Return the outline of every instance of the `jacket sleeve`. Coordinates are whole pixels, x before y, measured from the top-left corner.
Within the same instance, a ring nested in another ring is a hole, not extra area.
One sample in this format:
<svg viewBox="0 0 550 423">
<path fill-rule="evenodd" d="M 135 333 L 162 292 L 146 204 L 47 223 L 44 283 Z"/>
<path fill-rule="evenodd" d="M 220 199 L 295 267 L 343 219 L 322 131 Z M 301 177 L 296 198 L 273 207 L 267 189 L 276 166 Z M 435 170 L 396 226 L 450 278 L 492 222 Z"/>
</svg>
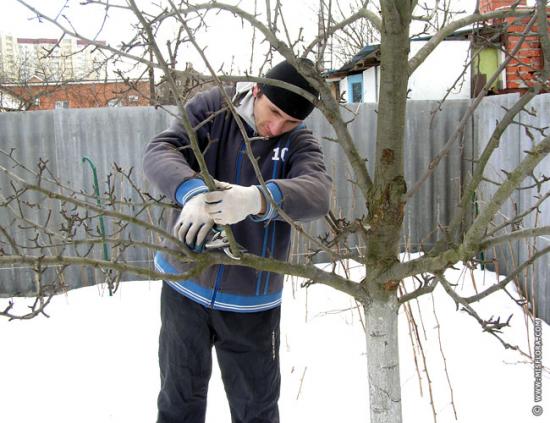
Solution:
<svg viewBox="0 0 550 423">
<path fill-rule="evenodd" d="M 266 182 L 267 190 L 260 188 L 265 196 L 270 195 L 279 207 L 295 221 L 309 221 L 317 219 L 326 215 L 330 208 L 330 197 L 332 185 L 332 180 L 326 171 L 323 154 L 319 145 L 308 130 L 308 135 L 296 138 L 300 139 L 290 153 L 286 163 L 288 170 L 285 179 L 273 179 Z M 266 200 L 267 208 L 266 213 L 262 216 L 256 216 L 254 220 L 261 221 L 276 219 L 282 220 L 278 215 L 276 208 L 272 207 L 270 202 Z"/>
<path fill-rule="evenodd" d="M 168 198 L 182 206 L 193 196 L 208 190 L 202 179 L 197 176 L 200 169 L 190 145 L 189 137 L 182 124 L 181 119 L 177 117 L 170 128 L 157 135 L 146 147 L 143 160 L 143 167 L 146 178 L 152 183 Z M 203 152 L 208 142 L 208 134 L 212 122 L 208 120 L 219 107 L 221 97 L 218 89 L 216 88 L 205 92 L 197 94 L 185 107 L 192 126 L 196 127 L 203 123 L 196 132 L 200 148 Z"/>
</svg>

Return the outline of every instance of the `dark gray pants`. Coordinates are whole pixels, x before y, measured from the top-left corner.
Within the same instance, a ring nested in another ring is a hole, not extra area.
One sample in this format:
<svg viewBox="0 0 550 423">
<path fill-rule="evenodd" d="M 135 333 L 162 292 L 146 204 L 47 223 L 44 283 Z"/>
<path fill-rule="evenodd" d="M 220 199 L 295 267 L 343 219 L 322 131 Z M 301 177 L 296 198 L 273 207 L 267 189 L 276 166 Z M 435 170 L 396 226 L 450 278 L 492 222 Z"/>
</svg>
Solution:
<svg viewBox="0 0 550 423">
<path fill-rule="evenodd" d="M 211 374 L 212 362 L 211 349 L 215 347 L 225 389 L 229 403 L 233 423 L 279 423 L 279 417 L 277 404 L 280 392 L 279 339 L 280 307 L 267 311 L 254 313 L 225 312 L 209 309 L 185 297 L 163 282 L 161 301 L 161 317 L 162 323 L 159 342 L 159 359 L 161 378 L 161 388 L 158 398 L 158 423 L 204 423 L 205 417 L 208 382 Z"/>
</svg>

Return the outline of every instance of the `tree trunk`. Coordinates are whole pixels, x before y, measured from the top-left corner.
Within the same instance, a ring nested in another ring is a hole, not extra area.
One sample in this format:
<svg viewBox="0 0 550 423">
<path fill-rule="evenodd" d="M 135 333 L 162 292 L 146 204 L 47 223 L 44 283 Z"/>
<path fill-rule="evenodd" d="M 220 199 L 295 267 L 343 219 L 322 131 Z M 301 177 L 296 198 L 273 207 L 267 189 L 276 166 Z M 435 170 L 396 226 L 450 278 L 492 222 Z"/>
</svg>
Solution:
<svg viewBox="0 0 550 423">
<path fill-rule="evenodd" d="M 398 261 L 400 236 L 404 214 L 406 188 L 403 157 L 404 149 L 405 121 L 408 78 L 408 72 L 402 72 L 408 67 L 410 7 L 408 0 L 387 0 L 381 2 L 383 13 L 383 29 L 381 33 L 381 58 L 380 99 L 378 104 L 375 173 L 372 187 L 369 191 L 367 204 L 368 212 L 367 222 L 370 227 L 366 241 L 367 276 L 369 285 L 368 290 L 378 292 L 370 297 L 384 299 L 389 296 L 391 290 L 395 291 L 399 281 L 377 280 L 376 275 L 382 273 Z"/>
<path fill-rule="evenodd" d="M 400 237 L 404 213 L 406 188 L 403 157 L 404 149 L 405 119 L 408 81 L 409 27 L 412 12 L 410 0 L 381 0 L 380 4 L 382 9 L 380 99 L 378 105 L 375 171 L 373 183 L 368 196 L 368 222 L 369 228 L 366 244 L 367 279 L 363 282 L 366 286 L 366 296 L 363 302 L 366 319 L 366 333 L 370 404 L 370 423 L 402 423 L 398 341 L 398 309 L 397 294 L 398 280 L 385 280 L 377 276 L 399 261 Z"/>
<path fill-rule="evenodd" d="M 401 396 L 399 365 L 398 334 L 398 310 L 397 297 L 393 295 L 386 301 L 375 299 L 364 306 L 366 325 L 367 357 L 369 384 L 370 412 L 370 423 L 402 423 Z"/>
</svg>

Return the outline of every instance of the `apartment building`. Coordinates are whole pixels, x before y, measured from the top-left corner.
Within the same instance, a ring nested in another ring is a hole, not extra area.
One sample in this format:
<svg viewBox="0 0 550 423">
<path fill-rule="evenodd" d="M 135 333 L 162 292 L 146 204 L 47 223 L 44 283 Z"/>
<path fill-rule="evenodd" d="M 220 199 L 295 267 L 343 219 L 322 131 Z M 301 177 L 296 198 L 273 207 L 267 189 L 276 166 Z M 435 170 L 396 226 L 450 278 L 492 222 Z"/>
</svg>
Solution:
<svg viewBox="0 0 550 423">
<path fill-rule="evenodd" d="M 67 37 L 61 39 L 39 38 L 19 38 L 9 34 L 0 34 L 0 79 L 4 82 L 24 82 L 29 80 L 33 77 L 37 77 L 45 81 L 95 80 L 106 79 L 107 71 L 104 54 L 86 41 Z"/>
</svg>

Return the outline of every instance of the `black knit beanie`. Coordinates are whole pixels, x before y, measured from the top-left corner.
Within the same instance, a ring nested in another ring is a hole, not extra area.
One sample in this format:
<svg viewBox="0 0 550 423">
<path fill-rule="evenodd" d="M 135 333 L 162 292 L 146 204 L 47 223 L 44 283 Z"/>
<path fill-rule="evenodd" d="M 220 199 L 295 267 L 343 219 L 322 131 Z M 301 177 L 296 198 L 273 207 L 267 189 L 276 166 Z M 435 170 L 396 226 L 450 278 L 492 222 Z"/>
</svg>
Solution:
<svg viewBox="0 0 550 423">
<path fill-rule="evenodd" d="M 270 101 L 287 114 L 292 117 L 299 120 L 303 120 L 314 110 L 314 105 L 309 101 L 300 95 L 283 88 L 264 84 L 260 84 L 261 91 L 267 96 Z M 286 60 L 275 66 L 267 72 L 266 78 L 282 81 L 296 86 L 303 89 L 318 98 L 318 91 L 310 85 L 302 75 L 290 64 Z M 305 59 L 298 59 L 311 64 L 311 60 Z"/>
</svg>

